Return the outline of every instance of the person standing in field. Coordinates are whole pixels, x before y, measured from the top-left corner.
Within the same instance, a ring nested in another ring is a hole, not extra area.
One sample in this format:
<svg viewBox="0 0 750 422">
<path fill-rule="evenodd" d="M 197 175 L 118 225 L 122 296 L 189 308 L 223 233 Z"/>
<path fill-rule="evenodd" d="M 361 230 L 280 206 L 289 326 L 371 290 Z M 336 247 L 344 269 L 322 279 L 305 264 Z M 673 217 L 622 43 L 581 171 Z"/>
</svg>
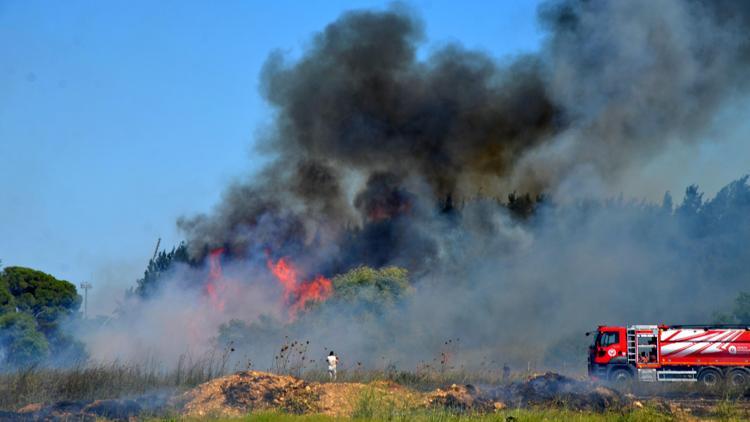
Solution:
<svg viewBox="0 0 750 422">
<path fill-rule="evenodd" d="M 331 381 L 335 381 L 337 377 L 337 366 L 339 359 L 332 350 L 327 357 L 328 367 L 328 371 L 329 377 Z"/>
</svg>

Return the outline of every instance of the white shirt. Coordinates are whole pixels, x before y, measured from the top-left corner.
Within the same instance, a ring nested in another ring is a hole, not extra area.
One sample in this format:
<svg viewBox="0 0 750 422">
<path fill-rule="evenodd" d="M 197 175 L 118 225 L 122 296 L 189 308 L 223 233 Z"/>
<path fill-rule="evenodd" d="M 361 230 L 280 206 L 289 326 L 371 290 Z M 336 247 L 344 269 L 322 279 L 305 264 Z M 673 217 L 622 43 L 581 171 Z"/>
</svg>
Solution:
<svg viewBox="0 0 750 422">
<path fill-rule="evenodd" d="M 329 370 L 335 369 L 338 361 L 338 358 L 334 355 L 329 355 L 328 357 L 327 355 L 328 366 Z"/>
</svg>

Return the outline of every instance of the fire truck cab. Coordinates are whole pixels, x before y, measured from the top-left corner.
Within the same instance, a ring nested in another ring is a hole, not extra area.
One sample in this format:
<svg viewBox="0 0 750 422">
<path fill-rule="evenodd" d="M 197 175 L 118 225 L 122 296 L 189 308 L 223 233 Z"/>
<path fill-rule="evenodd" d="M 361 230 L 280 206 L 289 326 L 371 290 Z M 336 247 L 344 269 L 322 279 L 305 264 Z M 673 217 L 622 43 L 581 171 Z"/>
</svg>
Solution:
<svg viewBox="0 0 750 422">
<path fill-rule="evenodd" d="M 723 381 L 735 386 L 750 385 L 750 327 L 734 325 L 685 325 L 677 326 L 655 325 L 633 325 L 628 327 L 612 326 L 601 326 L 586 335 L 594 334 L 594 340 L 589 348 L 588 361 L 588 372 L 591 379 L 621 382 L 633 379 L 646 382 L 669 381 L 698 381 L 708 386 L 713 386 Z"/>
</svg>

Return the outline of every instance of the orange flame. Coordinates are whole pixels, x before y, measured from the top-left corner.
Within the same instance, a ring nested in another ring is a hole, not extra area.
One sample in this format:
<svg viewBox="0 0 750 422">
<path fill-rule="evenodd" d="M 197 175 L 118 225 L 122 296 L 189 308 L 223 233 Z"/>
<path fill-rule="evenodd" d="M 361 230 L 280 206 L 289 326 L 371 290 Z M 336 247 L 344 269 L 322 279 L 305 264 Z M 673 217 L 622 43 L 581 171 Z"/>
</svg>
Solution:
<svg viewBox="0 0 750 422">
<path fill-rule="evenodd" d="M 301 310 L 303 310 L 308 302 L 315 301 L 321 302 L 326 300 L 332 294 L 333 288 L 330 280 L 320 275 L 309 281 L 299 281 L 298 271 L 288 259 L 281 258 L 274 264 L 270 258 L 267 262 L 268 267 L 281 284 L 284 290 L 284 300 L 289 309 L 290 316 L 293 320 Z"/>
<path fill-rule="evenodd" d="M 222 277 L 221 257 L 224 252 L 224 248 L 218 248 L 213 250 L 212 250 L 209 256 L 209 276 L 205 288 L 208 296 L 211 303 L 218 311 L 224 311 L 225 301 L 222 294 L 225 289 L 225 285 L 222 282 Z"/>
<path fill-rule="evenodd" d="M 304 309 L 305 304 L 309 301 L 316 301 L 321 302 L 326 300 L 332 294 L 333 288 L 330 280 L 318 274 L 313 280 L 300 283 L 297 287 L 295 294 L 297 298 L 291 309 L 293 310 L 295 314 L 300 310 Z"/>
</svg>

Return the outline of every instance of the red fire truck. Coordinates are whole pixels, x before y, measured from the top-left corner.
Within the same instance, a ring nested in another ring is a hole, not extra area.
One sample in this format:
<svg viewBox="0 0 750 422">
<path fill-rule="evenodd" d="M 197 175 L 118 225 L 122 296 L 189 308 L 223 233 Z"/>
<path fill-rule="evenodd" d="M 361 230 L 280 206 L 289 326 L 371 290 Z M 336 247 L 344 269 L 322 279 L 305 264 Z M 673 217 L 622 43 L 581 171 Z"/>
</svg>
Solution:
<svg viewBox="0 0 750 422">
<path fill-rule="evenodd" d="M 725 381 L 734 386 L 747 385 L 750 381 L 750 327 L 737 325 L 634 325 L 629 327 L 607 326 L 599 326 L 597 330 L 586 334 L 595 334 L 594 341 L 589 349 L 588 368 L 589 376 L 594 379 L 620 382 L 632 379 L 649 382 L 664 381 L 697 381 L 711 387 Z"/>
</svg>

